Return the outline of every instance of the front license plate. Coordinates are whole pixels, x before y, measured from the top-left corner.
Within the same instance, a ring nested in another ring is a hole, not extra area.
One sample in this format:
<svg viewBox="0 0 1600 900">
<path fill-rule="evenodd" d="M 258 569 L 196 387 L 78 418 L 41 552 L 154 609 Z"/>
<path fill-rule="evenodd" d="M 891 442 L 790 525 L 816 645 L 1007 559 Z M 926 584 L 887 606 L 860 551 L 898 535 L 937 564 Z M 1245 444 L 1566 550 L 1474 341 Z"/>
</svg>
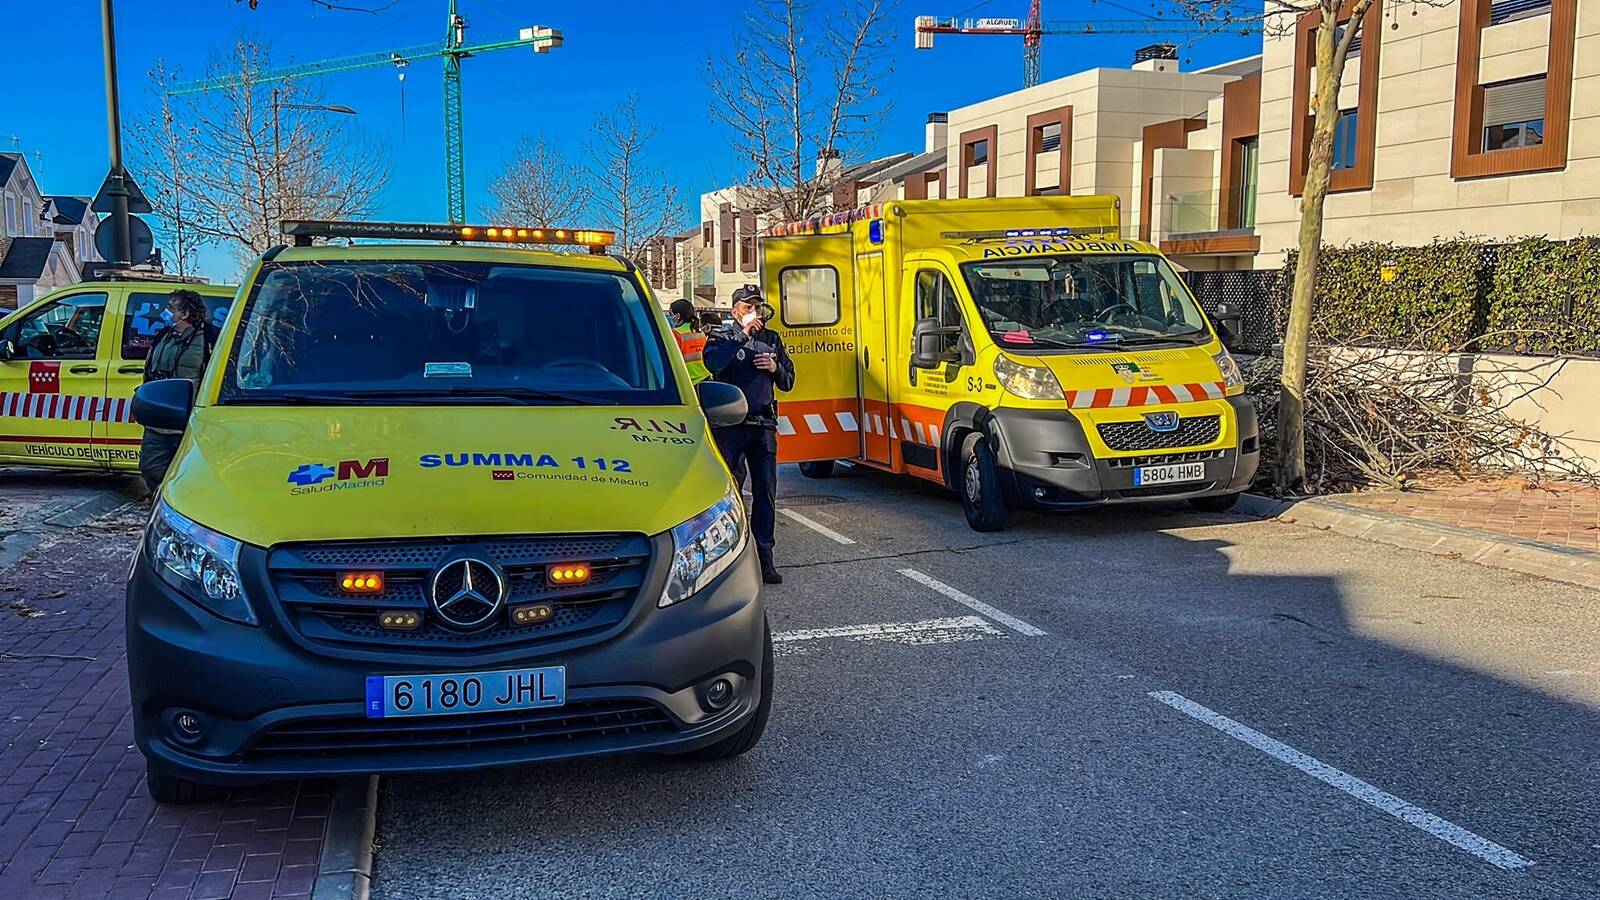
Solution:
<svg viewBox="0 0 1600 900">
<path fill-rule="evenodd" d="M 366 683 L 366 715 L 370 718 L 457 714 L 564 706 L 566 685 L 564 666 L 473 673 L 389 676 L 368 676 Z"/>
<path fill-rule="evenodd" d="M 1135 486 L 1145 486 L 1169 484 L 1204 480 L 1205 476 L 1204 464 L 1199 462 L 1170 465 L 1135 467 L 1133 482 Z"/>
</svg>

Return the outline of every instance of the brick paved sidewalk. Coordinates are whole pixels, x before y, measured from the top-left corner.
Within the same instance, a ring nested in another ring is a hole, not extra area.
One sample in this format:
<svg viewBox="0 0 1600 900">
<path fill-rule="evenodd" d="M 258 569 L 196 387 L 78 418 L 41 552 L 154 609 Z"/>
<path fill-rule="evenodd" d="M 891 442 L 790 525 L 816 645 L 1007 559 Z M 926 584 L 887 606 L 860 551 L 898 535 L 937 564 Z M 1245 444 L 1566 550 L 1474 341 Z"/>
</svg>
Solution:
<svg viewBox="0 0 1600 900">
<path fill-rule="evenodd" d="M 1576 485 L 1547 482 L 1536 486 L 1516 478 L 1490 481 L 1435 482 L 1403 492 L 1380 491 L 1335 495 L 1328 499 L 1389 514 L 1410 517 L 1516 539 L 1537 541 L 1572 550 L 1600 553 L 1600 489 Z"/>
<path fill-rule="evenodd" d="M 141 504 L 88 524 L 67 529 L 0 574 L 0 867 L 0 897 L 39 898 L 238 898 L 310 896 L 317 872 L 333 787 L 328 781 L 234 791 L 225 802 L 159 809 L 145 792 L 143 758 L 133 747 L 122 634 L 123 578 L 146 514 Z"/>
</svg>

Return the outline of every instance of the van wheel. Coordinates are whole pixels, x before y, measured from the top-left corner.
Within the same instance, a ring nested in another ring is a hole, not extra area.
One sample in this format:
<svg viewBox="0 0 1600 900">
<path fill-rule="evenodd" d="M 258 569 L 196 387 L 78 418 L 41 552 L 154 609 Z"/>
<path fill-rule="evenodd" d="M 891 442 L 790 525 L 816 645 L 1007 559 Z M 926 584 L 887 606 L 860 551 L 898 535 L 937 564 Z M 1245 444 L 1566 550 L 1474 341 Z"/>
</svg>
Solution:
<svg viewBox="0 0 1600 900">
<path fill-rule="evenodd" d="M 1235 506 L 1243 492 L 1225 494 L 1192 498 L 1188 502 L 1196 510 L 1207 512 L 1225 512 Z"/>
<path fill-rule="evenodd" d="M 970 528 L 980 532 L 1004 531 L 1010 514 L 1001 487 L 998 463 L 988 441 L 980 434 L 971 434 L 963 444 L 959 482 L 962 504 Z"/>
<path fill-rule="evenodd" d="M 220 786 L 195 782 L 152 770 L 147 764 L 146 779 L 148 793 L 156 803 L 177 805 L 199 803 L 222 799 L 227 793 L 227 789 Z"/>
<path fill-rule="evenodd" d="M 814 479 L 825 479 L 831 477 L 834 472 L 835 466 L 835 460 L 825 460 L 799 463 L 799 469 L 804 476 Z"/>
<path fill-rule="evenodd" d="M 686 754 L 689 758 L 701 761 L 716 761 L 730 758 L 746 753 L 759 742 L 767 723 L 772 702 L 773 678 L 773 646 L 770 629 L 767 624 L 764 645 L 759 704 L 749 722 L 736 733 L 718 742 Z"/>
</svg>

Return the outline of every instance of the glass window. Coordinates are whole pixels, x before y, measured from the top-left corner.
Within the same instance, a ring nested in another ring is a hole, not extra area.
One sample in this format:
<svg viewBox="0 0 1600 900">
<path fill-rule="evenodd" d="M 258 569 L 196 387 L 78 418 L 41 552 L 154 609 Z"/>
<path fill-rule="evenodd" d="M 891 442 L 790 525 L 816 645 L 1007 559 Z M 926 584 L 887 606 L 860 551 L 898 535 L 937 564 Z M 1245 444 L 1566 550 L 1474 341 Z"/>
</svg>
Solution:
<svg viewBox="0 0 1600 900">
<path fill-rule="evenodd" d="M 958 297 L 948 279 L 941 270 L 925 269 L 918 272 L 916 278 L 916 320 L 935 318 L 941 327 L 959 327 L 962 323 Z M 959 348 L 960 334 L 944 335 L 943 351 L 949 352 Z"/>
<path fill-rule="evenodd" d="M 1544 117 L 1546 106 L 1546 78 L 1542 75 L 1483 86 L 1483 152 L 1539 146 L 1543 143 Z"/>
<path fill-rule="evenodd" d="M 269 264 L 258 277 L 227 367 L 221 399 L 225 403 L 371 405 L 464 403 L 482 405 L 675 404 L 680 400 L 663 355 L 663 341 L 634 282 L 619 273 L 551 267 L 464 262 L 338 262 Z"/>
<path fill-rule="evenodd" d="M 65 297 L 31 313 L 7 329 L 7 337 L 16 342 L 19 356 L 30 359 L 92 359 L 96 356 L 107 300 L 106 293 L 86 293 Z"/>
<path fill-rule="evenodd" d="M 1255 227 L 1258 184 L 1258 168 L 1259 152 L 1258 139 L 1253 137 L 1238 141 L 1235 156 L 1237 168 L 1231 189 L 1234 194 L 1232 206 L 1237 218 L 1230 228 L 1246 229 Z"/>
<path fill-rule="evenodd" d="M 1051 123 L 1042 126 L 1040 140 L 1040 152 L 1059 151 L 1061 143 L 1061 123 Z"/>
<path fill-rule="evenodd" d="M 988 162 L 989 154 L 989 141 L 986 139 L 981 139 L 969 145 L 969 151 L 970 159 L 967 165 L 972 166 L 984 165 Z"/>
<path fill-rule="evenodd" d="M 1490 26 L 1525 18 L 1548 14 L 1551 7 L 1551 0 L 1493 0 L 1490 7 Z"/>
<path fill-rule="evenodd" d="M 797 267 L 783 269 L 780 275 L 780 291 L 781 319 L 786 326 L 795 327 L 831 325 L 837 323 L 840 318 L 839 278 L 837 270 L 831 267 Z"/>
<path fill-rule="evenodd" d="M 1022 350 L 1114 345 L 1165 344 L 1199 345 L 1210 339 L 1204 317 L 1166 260 L 1152 256 L 1095 254 L 1078 256 L 1043 256 L 1003 261 L 967 263 L 961 267 L 978 310 L 995 340 L 1005 348 Z"/>
<path fill-rule="evenodd" d="M 1357 150 L 1358 109 L 1341 110 L 1335 123 L 1332 159 L 1332 169 L 1336 170 L 1354 168 L 1356 164 Z"/>
<path fill-rule="evenodd" d="M 165 314 L 170 302 L 170 293 L 134 293 L 129 295 L 121 338 L 121 358 L 125 360 L 142 360 L 146 358 L 158 332 L 169 324 Z M 217 296 L 201 295 L 207 311 L 207 321 L 213 330 L 220 329 L 225 321 L 233 299 L 231 295 Z"/>
</svg>

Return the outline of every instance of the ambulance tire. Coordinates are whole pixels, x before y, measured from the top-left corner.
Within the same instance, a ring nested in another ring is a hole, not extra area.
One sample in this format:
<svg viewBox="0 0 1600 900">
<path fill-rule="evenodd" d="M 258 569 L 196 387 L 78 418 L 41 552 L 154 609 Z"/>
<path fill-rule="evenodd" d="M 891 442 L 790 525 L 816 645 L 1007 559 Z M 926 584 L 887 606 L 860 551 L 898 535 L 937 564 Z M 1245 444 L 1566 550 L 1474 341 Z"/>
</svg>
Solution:
<svg viewBox="0 0 1600 900">
<path fill-rule="evenodd" d="M 1238 501 L 1243 492 L 1192 498 L 1188 501 L 1192 508 L 1205 512 L 1224 512 L 1230 510 Z"/>
<path fill-rule="evenodd" d="M 967 437 L 962 446 L 959 491 L 964 512 L 970 527 L 978 532 L 991 532 L 1004 530 L 1010 515 L 1000 478 L 1000 470 L 994 453 L 985 437 L 975 433 Z"/>
<path fill-rule="evenodd" d="M 686 754 L 688 758 L 700 761 L 715 761 L 727 759 L 743 754 L 756 746 L 765 730 L 772 704 L 774 668 L 773 661 L 773 644 L 769 625 L 766 625 L 759 704 L 749 722 L 736 733 L 718 742 Z"/>
<path fill-rule="evenodd" d="M 227 795 L 227 789 L 223 787 L 191 781 L 156 771 L 147 766 L 146 780 L 148 793 L 156 803 L 176 805 L 208 802 L 221 799 Z"/>
<path fill-rule="evenodd" d="M 824 460 L 822 461 L 803 462 L 798 464 L 802 475 L 812 479 L 827 479 L 833 475 L 835 468 L 835 460 Z"/>
</svg>

